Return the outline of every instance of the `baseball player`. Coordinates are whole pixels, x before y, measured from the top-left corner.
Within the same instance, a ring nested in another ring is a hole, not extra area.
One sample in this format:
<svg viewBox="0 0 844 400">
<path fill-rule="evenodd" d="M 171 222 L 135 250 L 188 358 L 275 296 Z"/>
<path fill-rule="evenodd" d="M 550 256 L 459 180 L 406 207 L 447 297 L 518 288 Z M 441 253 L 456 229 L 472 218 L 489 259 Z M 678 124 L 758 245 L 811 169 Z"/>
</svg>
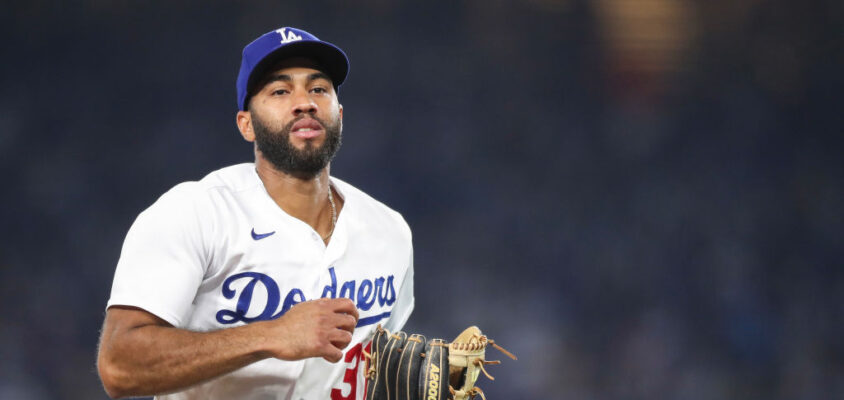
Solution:
<svg viewBox="0 0 844 400">
<path fill-rule="evenodd" d="M 244 48 L 237 83 L 238 103 L 237 126 L 245 141 L 254 142 L 255 162 L 231 166 L 213 172 L 197 182 L 185 182 L 174 187 L 138 216 L 127 234 L 116 270 L 99 346 L 98 371 L 107 392 L 113 398 L 154 395 L 161 399 L 364 399 L 364 354 L 378 324 L 394 332 L 402 328 L 414 308 L 411 233 L 402 216 L 347 183 L 330 176 L 330 161 L 340 146 L 343 110 L 336 93 L 348 74 L 348 59 L 341 49 L 297 28 L 282 28 L 259 37 Z"/>
</svg>

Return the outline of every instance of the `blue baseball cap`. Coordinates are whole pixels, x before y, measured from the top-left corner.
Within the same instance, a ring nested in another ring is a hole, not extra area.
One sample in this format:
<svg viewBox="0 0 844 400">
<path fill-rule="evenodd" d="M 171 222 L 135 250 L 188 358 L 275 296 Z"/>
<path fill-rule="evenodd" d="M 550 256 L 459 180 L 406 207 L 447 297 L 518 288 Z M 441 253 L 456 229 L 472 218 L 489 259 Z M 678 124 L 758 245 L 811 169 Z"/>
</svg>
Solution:
<svg viewBox="0 0 844 400">
<path fill-rule="evenodd" d="M 303 57 L 313 59 L 332 80 L 334 86 L 337 90 L 347 76 L 349 68 L 348 58 L 342 50 L 333 44 L 321 40 L 306 31 L 290 27 L 285 27 L 266 33 L 244 47 L 242 55 L 242 60 L 237 80 L 238 107 L 245 112 L 251 94 L 249 92 L 260 78 L 266 68 L 271 67 L 275 61 L 291 57 Z"/>
</svg>

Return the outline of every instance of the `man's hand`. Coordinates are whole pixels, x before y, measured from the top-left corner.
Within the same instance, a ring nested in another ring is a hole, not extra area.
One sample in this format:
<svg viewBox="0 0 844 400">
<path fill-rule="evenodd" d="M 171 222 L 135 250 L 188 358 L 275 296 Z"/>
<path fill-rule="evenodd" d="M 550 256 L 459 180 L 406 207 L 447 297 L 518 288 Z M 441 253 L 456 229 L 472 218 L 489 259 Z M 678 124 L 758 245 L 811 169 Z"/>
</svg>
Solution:
<svg viewBox="0 0 844 400">
<path fill-rule="evenodd" d="M 261 322 L 268 325 L 267 329 L 271 357 L 287 360 L 297 360 L 313 357 L 321 357 L 330 362 L 335 363 L 341 360 L 343 356 L 342 350 L 348 346 L 352 339 L 352 334 L 357 323 L 359 316 L 353 302 L 346 298 L 333 299 L 324 298 L 316 300 L 303 302 L 292 307 L 282 316 L 276 320 Z"/>
</svg>

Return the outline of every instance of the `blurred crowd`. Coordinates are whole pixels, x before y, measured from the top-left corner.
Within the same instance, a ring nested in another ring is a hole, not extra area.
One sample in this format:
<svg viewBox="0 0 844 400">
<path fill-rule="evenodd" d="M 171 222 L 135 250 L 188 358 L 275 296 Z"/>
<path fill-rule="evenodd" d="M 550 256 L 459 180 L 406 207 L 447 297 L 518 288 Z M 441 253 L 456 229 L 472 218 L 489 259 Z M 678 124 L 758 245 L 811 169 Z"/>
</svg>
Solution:
<svg viewBox="0 0 844 400">
<path fill-rule="evenodd" d="M 844 6 L 832 1 L 563 0 L 432 2 L 309 2 L 305 4 L 177 1 L 165 3 L 32 1 L 8 6 L 0 16 L 2 89 L 0 97 L 0 169 L 6 178 L 0 210 L 0 303 L 0 399 L 104 399 L 94 364 L 99 331 L 123 237 L 137 214 L 179 181 L 197 180 L 215 168 L 253 160 L 252 149 L 235 131 L 235 81 L 241 48 L 254 37 L 281 26 L 298 26 L 342 47 L 350 57 L 351 72 L 339 95 L 345 110 L 343 145 L 331 171 L 402 213 L 415 233 L 416 309 L 405 330 L 448 339 L 473 323 L 520 358 L 489 370 L 497 380 L 480 384 L 490 399 L 554 398 L 567 399 L 844 399 L 844 185 L 842 91 Z"/>
</svg>

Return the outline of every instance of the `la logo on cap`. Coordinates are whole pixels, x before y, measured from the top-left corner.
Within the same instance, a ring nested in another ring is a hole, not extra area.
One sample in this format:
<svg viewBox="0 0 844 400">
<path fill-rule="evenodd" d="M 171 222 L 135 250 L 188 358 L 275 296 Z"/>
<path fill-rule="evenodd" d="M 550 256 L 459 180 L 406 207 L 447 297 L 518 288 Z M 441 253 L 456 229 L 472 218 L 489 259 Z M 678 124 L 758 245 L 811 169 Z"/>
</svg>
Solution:
<svg viewBox="0 0 844 400">
<path fill-rule="evenodd" d="M 288 43 L 294 41 L 302 40 L 302 37 L 298 35 L 291 31 L 289 32 L 286 31 L 287 28 L 281 28 L 275 31 L 280 34 L 282 38 L 281 44 L 282 43 Z"/>
</svg>

